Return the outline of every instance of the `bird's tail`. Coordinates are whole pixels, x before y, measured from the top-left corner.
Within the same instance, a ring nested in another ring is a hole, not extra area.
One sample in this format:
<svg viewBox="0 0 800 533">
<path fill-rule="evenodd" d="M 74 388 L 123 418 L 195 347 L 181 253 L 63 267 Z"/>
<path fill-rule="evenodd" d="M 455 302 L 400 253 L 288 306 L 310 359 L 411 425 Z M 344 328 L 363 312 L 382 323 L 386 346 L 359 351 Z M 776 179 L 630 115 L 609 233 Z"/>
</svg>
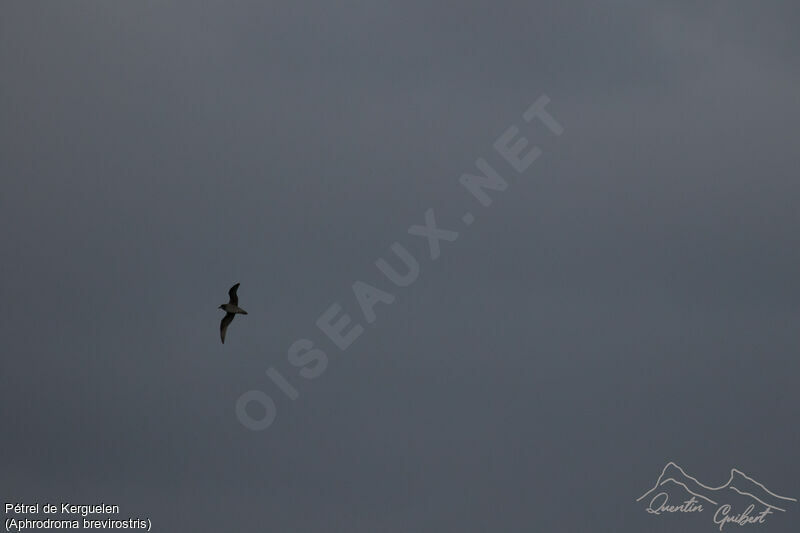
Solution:
<svg viewBox="0 0 800 533">
<path fill-rule="evenodd" d="M 247 311 L 241 310 L 240 309 L 239 314 L 247 315 L 249 313 L 245 312 Z"/>
</svg>

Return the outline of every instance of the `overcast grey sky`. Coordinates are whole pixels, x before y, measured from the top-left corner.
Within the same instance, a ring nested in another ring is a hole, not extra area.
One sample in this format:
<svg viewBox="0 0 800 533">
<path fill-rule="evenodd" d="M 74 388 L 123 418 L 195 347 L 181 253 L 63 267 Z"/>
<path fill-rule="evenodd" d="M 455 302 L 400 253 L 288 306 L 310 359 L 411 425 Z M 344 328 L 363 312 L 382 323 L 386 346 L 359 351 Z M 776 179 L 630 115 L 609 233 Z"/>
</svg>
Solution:
<svg viewBox="0 0 800 533">
<path fill-rule="evenodd" d="M 650 516 L 635 499 L 652 486 L 670 459 L 708 485 L 722 485 L 735 466 L 781 495 L 800 498 L 800 284 L 798 146 L 800 115 L 800 9 L 791 2 L 459 2 L 238 2 L 199 7 L 193 2 L 19 2 L 6 4 L 0 17 L 0 207 L 2 267 L 0 406 L 0 500 L 119 504 L 123 515 L 150 516 L 154 531 L 406 532 L 555 531 L 717 531 L 709 515 Z M 483 209 L 458 183 L 482 156 L 508 178 L 509 188 Z M 491 145 L 513 123 L 544 153 L 519 179 Z M 420 278 L 408 288 L 394 288 L 373 265 L 398 240 L 419 260 Z M 314 324 L 334 301 L 366 328 L 359 340 L 342 353 Z M 273 397 L 278 416 L 264 432 L 247 431 L 235 417 L 236 398 L 254 388 Z M 287 359 L 287 349 L 305 337 L 328 354 L 328 369 L 316 380 L 303 379 Z M 426 240 L 406 232 L 433 207 L 439 226 L 462 232 L 456 242 L 441 242 L 441 258 L 430 261 Z M 349 287 L 360 279 L 395 295 L 395 303 L 376 305 L 376 322 L 367 325 Z M 520 119 L 523 111 L 542 93 L 565 131 L 560 137 Z M 235 281 L 246 316 L 236 318 L 220 345 L 218 308 Z M 800 505 L 795 506 L 752 531 L 796 531 Z M 292 402 L 265 375 L 270 366 L 284 374 L 300 393 Z M 459 218 L 468 207 L 477 217 L 468 229 Z"/>
</svg>

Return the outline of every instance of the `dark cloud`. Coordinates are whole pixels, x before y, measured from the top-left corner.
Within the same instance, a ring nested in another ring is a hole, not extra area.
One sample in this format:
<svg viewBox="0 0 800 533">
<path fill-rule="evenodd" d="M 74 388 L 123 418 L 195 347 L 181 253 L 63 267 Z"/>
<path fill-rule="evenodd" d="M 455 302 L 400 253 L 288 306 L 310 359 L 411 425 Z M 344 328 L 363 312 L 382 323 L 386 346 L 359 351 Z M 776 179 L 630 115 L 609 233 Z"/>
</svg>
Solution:
<svg viewBox="0 0 800 533">
<path fill-rule="evenodd" d="M 797 363 L 799 186 L 796 179 L 798 10 L 786 4 L 659 2 L 411 3 L 243 3 L 199 9 L 192 4 L 14 4 L 0 23 L 0 161 L 5 355 L 0 373 L 2 501 L 104 501 L 152 518 L 157 530 L 394 531 L 576 530 L 655 531 L 675 524 L 650 517 L 632 500 L 651 486 L 664 464 L 673 459 L 706 483 L 722 484 L 735 466 L 780 493 L 798 497 Z M 557 138 L 535 124 L 524 129 L 544 153 L 520 179 L 492 149 L 493 141 L 543 92 L 566 132 Z M 262 389 L 276 401 L 277 419 L 263 434 L 244 430 L 233 411 L 237 397 L 249 389 Z M 457 182 L 483 156 L 511 183 L 483 210 Z M 391 287 L 373 264 L 398 240 L 420 261 L 420 279 L 405 289 Z M 314 325 L 334 301 L 366 327 L 362 336 L 343 354 Z M 311 338 L 330 357 L 325 374 L 306 381 L 287 360 L 287 349 L 298 338 Z M 425 240 L 406 233 L 433 206 L 440 226 L 463 232 L 431 262 Z M 218 306 L 232 282 L 241 282 L 240 301 L 250 314 L 232 325 L 226 345 L 218 344 Z M 375 324 L 366 324 L 349 287 L 358 279 L 394 293 L 393 305 L 377 304 Z M 298 400 L 288 401 L 264 373 L 272 365 L 300 391 Z M 675 517 L 684 531 L 708 531 L 710 518 Z M 770 531 L 793 530 L 789 514 L 773 518 Z M 459 222 L 466 208 L 477 213 L 471 228 Z"/>
</svg>

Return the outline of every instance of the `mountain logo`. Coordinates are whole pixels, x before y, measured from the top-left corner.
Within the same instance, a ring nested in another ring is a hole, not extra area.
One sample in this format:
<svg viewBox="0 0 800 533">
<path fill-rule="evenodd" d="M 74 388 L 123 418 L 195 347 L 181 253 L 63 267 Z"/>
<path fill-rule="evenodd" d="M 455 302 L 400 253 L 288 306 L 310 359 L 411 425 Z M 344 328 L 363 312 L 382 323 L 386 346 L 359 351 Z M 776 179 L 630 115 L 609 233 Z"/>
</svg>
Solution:
<svg viewBox="0 0 800 533">
<path fill-rule="evenodd" d="M 728 481 L 717 487 L 707 486 L 688 474 L 677 464 L 670 461 L 664 467 L 655 485 L 635 500 L 646 504 L 645 511 L 653 515 L 662 515 L 676 513 L 702 513 L 706 511 L 713 511 L 713 522 L 718 525 L 720 532 L 728 524 L 735 524 L 740 526 L 764 524 L 770 515 L 777 513 L 785 513 L 797 503 L 797 499 L 779 495 L 769 490 L 765 486 L 736 468 L 732 469 Z"/>
</svg>

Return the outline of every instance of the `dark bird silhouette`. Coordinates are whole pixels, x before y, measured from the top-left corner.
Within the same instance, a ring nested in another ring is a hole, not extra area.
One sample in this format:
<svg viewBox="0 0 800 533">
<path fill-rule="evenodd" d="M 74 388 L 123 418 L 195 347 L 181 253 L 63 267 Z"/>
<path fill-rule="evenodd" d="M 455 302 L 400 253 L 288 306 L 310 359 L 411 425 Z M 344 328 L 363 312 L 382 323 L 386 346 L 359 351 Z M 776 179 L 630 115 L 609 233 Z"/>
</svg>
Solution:
<svg viewBox="0 0 800 533">
<path fill-rule="evenodd" d="M 238 301 L 237 290 L 240 284 L 241 283 L 237 283 L 231 287 L 229 291 L 229 302 L 221 305 L 218 308 L 226 311 L 226 315 L 222 319 L 220 325 L 221 342 L 224 344 L 227 329 L 236 314 L 241 314 L 245 315 L 249 314 L 238 306 Z"/>
</svg>

